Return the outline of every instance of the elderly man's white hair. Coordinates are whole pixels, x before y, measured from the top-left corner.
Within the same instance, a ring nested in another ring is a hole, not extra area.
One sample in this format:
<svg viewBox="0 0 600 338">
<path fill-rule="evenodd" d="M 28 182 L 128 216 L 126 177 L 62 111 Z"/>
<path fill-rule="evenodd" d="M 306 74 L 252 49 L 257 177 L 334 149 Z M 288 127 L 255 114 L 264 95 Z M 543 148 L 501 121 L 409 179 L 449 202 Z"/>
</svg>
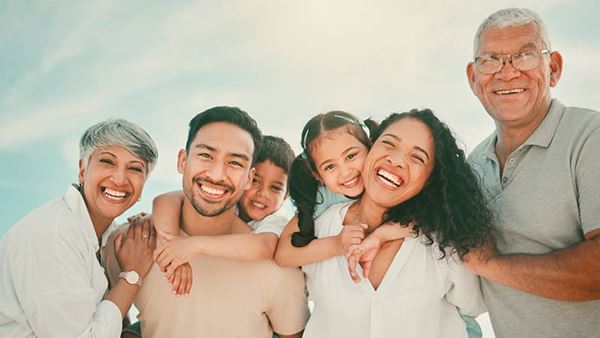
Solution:
<svg viewBox="0 0 600 338">
<path fill-rule="evenodd" d="M 475 36 L 473 48 L 474 57 L 476 56 L 481 36 L 486 29 L 490 27 L 495 27 L 502 28 L 510 26 L 520 26 L 530 24 L 532 23 L 536 25 L 544 46 L 539 47 L 551 50 L 551 44 L 548 32 L 544 23 L 540 16 L 532 10 L 524 8 L 505 8 L 497 11 L 485 19 L 479 27 Z"/>
<path fill-rule="evenodd" d="M 83 162 L 84 167 L 87 167 L 90 157 L 94 150 L 104 147 L 111 146 L 120 146 L 144 160 L 147 164 L 148 169 L 147 171 L 148 175 L 153 168 L 157 160 L 158 154 L 157 148 L 154 142 L 147 132 L 137 125 L 126 120 L 120 119 L 110 119 L 98 123 L 92 126 L 85 131 L 80 140 L 80 158 Z"/>
</svg>

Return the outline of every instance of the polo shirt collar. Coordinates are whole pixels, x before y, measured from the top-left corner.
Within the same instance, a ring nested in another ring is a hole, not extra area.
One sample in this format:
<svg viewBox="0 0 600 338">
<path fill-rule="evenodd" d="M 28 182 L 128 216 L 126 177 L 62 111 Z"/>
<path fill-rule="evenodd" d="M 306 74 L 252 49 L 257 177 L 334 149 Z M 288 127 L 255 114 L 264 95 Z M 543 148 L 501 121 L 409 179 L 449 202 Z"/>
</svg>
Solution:
<svg viewBox="0 0 600 338">
<path fill-rule="evenodd" d="M 544 119 L 541 123 L 529 138 L 525 141 L 523 145 L 534 145 L 546 148 L 549 146 L 555 134 L 563 114 L 565 108 L 563 104 L 556 99 L 552 99 L 549 110 Z"/>
<path fill-rule="evenodd" d="M 90 245 L 94 247 L 96 252 L 99 248 L 98 239 L 97 239 L 94 227 L 86 205 L 82 195 L 77 186 L 78 185 L 72 184 L 68 189 L 65 194 L 64 198 L 69 208 L 72 212 L 81 225 L 85 234 L 85 239 Z"/>
</svg>

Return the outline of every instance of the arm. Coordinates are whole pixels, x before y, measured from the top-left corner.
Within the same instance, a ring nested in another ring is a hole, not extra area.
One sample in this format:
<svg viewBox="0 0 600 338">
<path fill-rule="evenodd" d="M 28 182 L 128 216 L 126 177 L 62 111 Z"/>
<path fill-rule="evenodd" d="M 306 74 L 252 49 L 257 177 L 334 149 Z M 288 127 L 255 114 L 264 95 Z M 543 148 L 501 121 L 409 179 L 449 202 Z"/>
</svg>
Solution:
<svg viewBox="0 0 600 338">
<path fill-rule="evenodd" d="M 48 337 L 68 336 L 73 337 L 115 337 L 120 334 L 123 317 L 131 304 L 133 298 L 137 292 L 138 286 L 129 285 L 123 280 L 115 283 L 113 288 L 100 303 L 97 299 L 97 290 L 92 286 L 89 263 L 97 264 L 95 256 L 86 261 L 81 258 L 85 256 L 72 242 L 62 242 L 58 240 L 46 249 L 44 255 L 35 257 L 37 268 L 28 270 L 29 276 L 27 284 L 32 283 L 37 287 L 35 293 L 25 296 L 23 308 L 30 326 L 37 336 Z M 131 255 L 123 261 L 129 269 L 137 271 L 143 277 L 151 265 L 151 250 L 148 238 L 155 238 L 155 234 L 143 239 L 141 230 L 131 232 L 130 237 L 120 239 L 120 251 Z"/>
<path fill-rule="evenodd" d="M 493 243 L 489 242 L 482 248 L 469 253 L 465 258 L 466 265 L 473 272 L 487 279 L 506 286 L 543 297 L 559 300 L 572 301 L 600 300 L 600 239 L 600 229 L 591 232 L 586 235 L 586 240 L 570 248 L 559 250 L 543 255 L 499 255 Z"/>
<path fill-rule="evenodd" d="M 295 334 L 289 335 L 284 335 L 277 333 L 276 333 L 279 337 L 280 338 L 300 338 L 302 337 L 303 331 L 301 331 Z"/>
<path fill-rule="evenodd" d="M 327 259 L 344 254 L 349 246 L 359 244 L 364 238 L 364 231 L 365 227 L 360 225 L 346 225 L 340 234 L 312 240 L 309 244 L 303 247 L 294 247 L 291 242 L 292 233 L 299 231 L 297 216 L 294 216 L 286 226 L 281 235 L 275 254 L 275 260 L 277 264 L 283 267 L 298 267 Z"/>
<path fill-rule="evenodd" d="M 174 191 L 168 193 L 162 194 L 154 198 L 152 210 L 152 221 L 157 230 L 165 231 L 166 232 L 177 235 L 179 234 L 179 227 L 181 211 L 184 198 L 185 198 L 182 191 Z"/>
<path fill-rule="evenodd" d="M 258 234 L 254 233 L 221 235 L 217 236 L 194 236 L 186 238 L 175 236 L 165 232 L 159 231 L 160 236 L 164 242 L 154 253 L 154 259 L 164 272 L 166 268 L 167 275 L 171 275 L 177 267 L 195 257 L 201 255 L 205 255 L 242 260 L 265 260 L 272 259 L 275 248 L 277 244 L 277 235 L 267 232 Z"/>
</svg>

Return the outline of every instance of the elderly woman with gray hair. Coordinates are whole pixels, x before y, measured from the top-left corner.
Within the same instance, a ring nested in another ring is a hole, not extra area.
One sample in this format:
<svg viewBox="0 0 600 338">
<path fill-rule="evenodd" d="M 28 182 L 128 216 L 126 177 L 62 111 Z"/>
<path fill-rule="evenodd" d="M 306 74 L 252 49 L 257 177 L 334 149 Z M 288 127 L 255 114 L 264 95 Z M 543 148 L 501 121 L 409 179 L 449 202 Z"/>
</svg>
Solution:
<svg viewBox="0 0 600 338">
<path fill-rule="evenodd" d="M 32 211 L 11 228 L 0 243 L 0 337 L 118 337 L 121 332 L 122 320 L 129 308 L 143 278 L 151 266 L 156 237 L 151 227 L 135 226 L 116 238 L 117 256 L 123 272 L 120 280 L 107 292 L 108 283 L 98 257 L 99 249 L 104 243 L 115 218 L 125 212 L 139 199 L 146 179 L 157 159 L 157 149 L 149 135 L 137 125 L 124 120 L 108 120 L 89 127 L 80 140 L 79 184 L 70 186 L 64 195 Z"/>
</svg>

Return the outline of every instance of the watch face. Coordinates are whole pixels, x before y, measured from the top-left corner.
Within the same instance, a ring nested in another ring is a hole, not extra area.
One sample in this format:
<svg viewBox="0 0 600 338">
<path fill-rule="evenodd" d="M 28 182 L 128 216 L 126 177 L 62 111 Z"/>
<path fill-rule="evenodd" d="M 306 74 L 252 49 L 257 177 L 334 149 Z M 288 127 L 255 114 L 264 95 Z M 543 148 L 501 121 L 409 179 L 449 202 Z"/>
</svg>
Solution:
<svg viewBox="0 0 600 338">
<path fill-rule="evenodd" d="M 135 271 L 128 271 L 125 277 L 126 281 L 130 284 L 134 284 L 138 283 L 139 279 L 139 274 Z"/>
</svg>

